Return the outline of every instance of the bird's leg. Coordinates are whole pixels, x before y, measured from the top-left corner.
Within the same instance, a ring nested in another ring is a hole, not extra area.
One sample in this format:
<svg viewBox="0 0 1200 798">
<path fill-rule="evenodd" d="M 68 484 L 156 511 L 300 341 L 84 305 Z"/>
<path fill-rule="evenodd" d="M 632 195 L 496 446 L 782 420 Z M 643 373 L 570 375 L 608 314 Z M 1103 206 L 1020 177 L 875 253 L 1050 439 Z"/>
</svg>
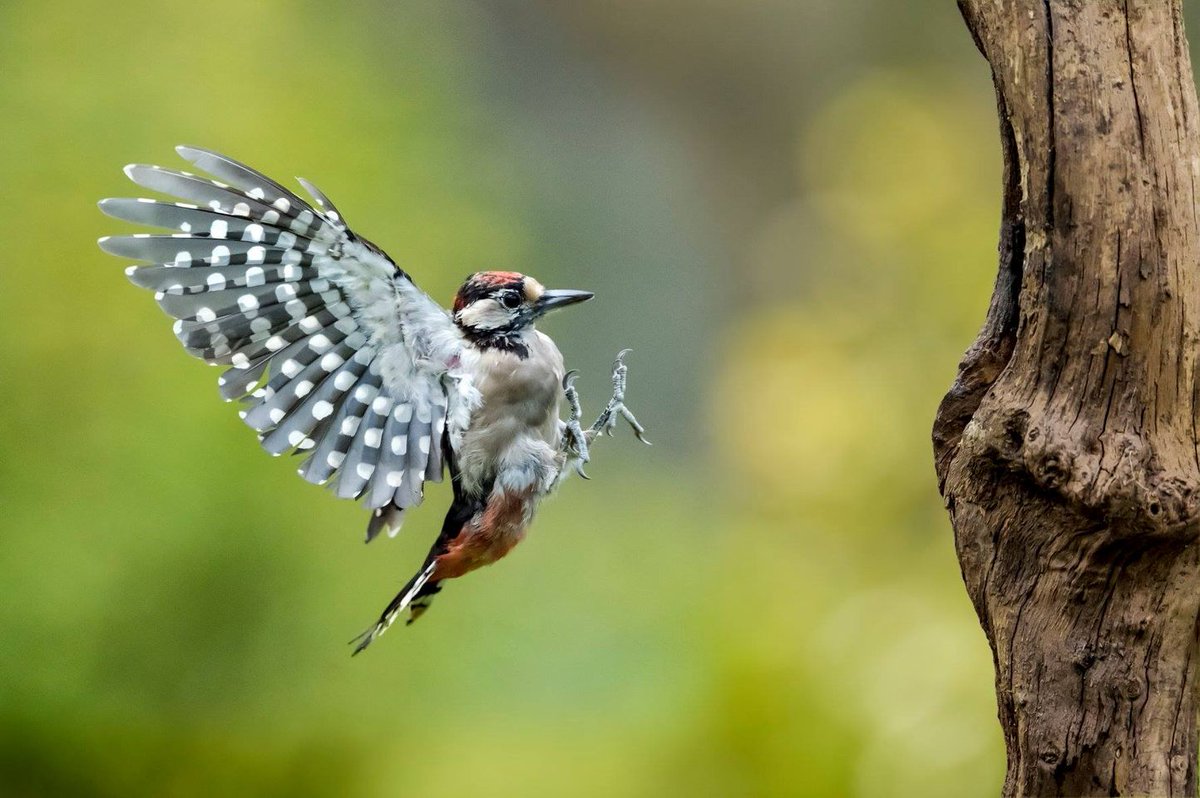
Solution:
<svg viewBox="0 0 1200 798">
<path fill-rule="evenodd" d="M 563 449 L 574 468 L 584 479 L 588 478 L 582 467 L 590 460 L 589 445 L 599 436 L 606 433 L 611 436 L 616 426 L 618 417 L 623 418 L 630 424 L 639 440 L 649 445 L 650 441 L 645 437 L 645 429 L 624 403 L 627 375 L 627 367 L 623 360 L 630 350 L 621 350 L 615 361 L 612 374 L 613 394 L 603 411 L 589 428 L 583 429 L 580 423 L 582 412 L 577 391 L 573 385 L 577 375 L 574 371 L 568 373 L 563 380 L 564 393 L 571 411 L 565 426 L 563 438 Z"/>
<path fill-rule="evenodd" d="M 580 421 L 582 413 L 578 392 L 574 385 L 579 373 L 573 370 L 565 375 L 562 383 L 565 397 L 570 409 L 570 416 L 566 422 L 562 440 L 562 449 L 568 461 L 582 478 L 589 479 L 582 467 L 590 460 L 589 445 L 590 437 L 581 427 Z"/>
<path fill-rule="evenodd" d="M 649 446 L 650 442 L 645 436 L 645 430 L 633 414 L 624 404 L 627 375 L 627 367 L 624 362 L 624 357 L 632 350 L 624 349 L 616 357 L 612 371 L 613 394 L 606 406 L 592 426 L 586 433 L 589 442 L 599 435 L 605 433 L 611 437 L 616 426 L 618 416 L 628 422 L 638 439 Z"/>
</svg>

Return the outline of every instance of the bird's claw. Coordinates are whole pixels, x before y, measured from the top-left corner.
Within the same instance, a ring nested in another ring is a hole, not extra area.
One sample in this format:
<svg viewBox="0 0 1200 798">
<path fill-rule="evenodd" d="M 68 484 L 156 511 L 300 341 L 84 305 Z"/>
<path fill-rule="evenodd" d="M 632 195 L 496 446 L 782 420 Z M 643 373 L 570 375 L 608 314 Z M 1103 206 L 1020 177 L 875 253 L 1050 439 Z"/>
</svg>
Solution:
<svg viewBox="0 0 1200 798">
<path fill-rule="evenodd" d="M 582 466 L 590 460 L 588 444 L 588 436 L 582 428 L 580 422 L 582 411 L 578 393 L 574 383 L 578 376 L 578 371 L 570 370 L 564 376 L 562 382 L 565 397 L 570 408 L 570 415 L 565 424 L 563 447 L 574 463 L 575 470 L 583 479 L 590 479 L 584 471 Z"/>
<path fill-rule="evenodd" d="M 647 445 L 652 445 L 645 435 L 645 429 L 624 403 L 628 369 L 623 359 L 633 350 L 624 348 L 618 354 L 615 360 L 612 374 L 613 394 L 607 405 L 590 430 L 594 434 L 606 434 L 612 438 L 617 424 L 617 416 L 621 417 L 630 425 L 639 441 Z"/>
<path fill-rule="evenodd" d="M 621 415 L 631 427 L 638 440 L 644 444 L 649 446 L 653 444 L 645 436 L 645 429 L 639 422 L 635 416 L 628 408 L 621 404 L 619 408 Z"/>
<path fill-rule="evenodd" d="M 616 357 L 612 373 L 613 393 L 607 405 L 593 424 L 587 429 L 582 428 L 580 421 L 582 411 L 578 394 L 574 384 L 578 376 L 577 371 L 567 371 L 562 380 L 562 386 L 570 411 L 569 417 L 564 423 L 562 447 L 576 472 L 584 479 L 590 479 L 583 469 L 590 459 L 589 445 L 599 435 L 613 436 L 618 417 L 624 419 L 630 426 L 639 440 L 647 445 L 651 445 L 645 434 L 645 429 L 624 403 L 624 398 L 628 369 L 623 360 L 631 350 L 625 348 Z"/>
</svg>

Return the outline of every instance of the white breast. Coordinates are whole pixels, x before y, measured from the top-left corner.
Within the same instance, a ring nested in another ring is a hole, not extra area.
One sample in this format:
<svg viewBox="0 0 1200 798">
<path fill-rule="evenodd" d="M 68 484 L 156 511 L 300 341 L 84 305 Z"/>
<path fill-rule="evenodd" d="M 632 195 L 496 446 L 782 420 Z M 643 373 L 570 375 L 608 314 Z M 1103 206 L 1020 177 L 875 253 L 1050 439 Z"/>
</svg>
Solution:
<svg viewBox="0 0 1200 798">
<path fill-rule="evenodd" d="M 533 488 L 536 493 L 546 493 L 553 484 L 559 465 L 559 405 L 564 368 L 561 354 L 550 338 L 535 330 L 524 336 L 530 357 L 522 359 L 511 353 L 493 349 L 482 352 L 472 368 L 473 384 L 480 394 L 481 404 L 472 414 L 456 454 L 465 490 L 477 494 L 494 480 L 507 490 L 521 491 Z"/>
</svg>

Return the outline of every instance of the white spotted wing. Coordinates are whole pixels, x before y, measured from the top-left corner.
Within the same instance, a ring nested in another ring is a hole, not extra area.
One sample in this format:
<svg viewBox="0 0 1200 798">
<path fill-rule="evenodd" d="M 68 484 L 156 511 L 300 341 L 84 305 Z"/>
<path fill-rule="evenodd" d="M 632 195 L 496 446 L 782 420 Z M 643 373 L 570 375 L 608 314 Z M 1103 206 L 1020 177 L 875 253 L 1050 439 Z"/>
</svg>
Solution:
<svg viewBox="0 0 1200 798">
<path fill-rule="evenodd" d="M 150 166 L 130 165 L 125 172 L 138 185 L 185 201 L 110 198 L 99 205 L 110 216 L 173 231 L 169 234 L 114 236 L 99 241 L 105 252 L 147 263 L 125 271 L 134 284 L 154 291 L 160 306 L 175 319 L 174 332 L 191 355 L 228 367 L 219 380 L 222 396 L 245 403 L 242 418 L 258 432 L 263 447 L 277 456 L 290 450 L 307 456 L 299 473 L 312 483 L 329 484 L 341 498 L 362 498 L 370 509 L 419 504 L 425 480 L 440 481 L 443 469 L 442 436 L 449 406 L 456 406 L 459 380 L 445 378 L 458 356 L 461 339 L 449 316 L 376 246 L 352 233 L 327 197 L 302 180 L 316 207 L 265 176 L 225 156 L 197 148 L 178 147 L 181 156 L 216 179 Z"/>
</svg>

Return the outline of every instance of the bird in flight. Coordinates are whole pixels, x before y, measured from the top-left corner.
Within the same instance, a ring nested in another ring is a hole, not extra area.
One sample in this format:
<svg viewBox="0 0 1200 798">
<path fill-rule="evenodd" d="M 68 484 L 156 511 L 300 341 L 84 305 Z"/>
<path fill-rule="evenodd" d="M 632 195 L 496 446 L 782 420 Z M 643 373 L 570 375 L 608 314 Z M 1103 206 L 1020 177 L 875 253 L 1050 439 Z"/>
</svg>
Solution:
<svg viewBox="0 0 1200 798">
<path fill-rule="evenodd" d="M 103 237 L 98 244 L 110 254 L 143 262 L 125 269 L 133 284 L 153 291 L 188 354 L 227 368 L 217 382 L 224 399 L 242 401 L 241 417 L 273 456 L 291 452 L 304 458 L 298 473 L 309 482 L 327 485 L 341 498 L 360 499 L 371 512 L 365 539 L 398 533 L 407 510 L 421 503 L 424 483 L 450 474 L 454 495 L 440 534 L 421 567 L 366 631 L 353 641 L 357 655 L 407 610 L 410 624 L 426 610 L 443 583 L 501 558 L 523 538 L 539 503 L 573 470 L 582 475 L 594 439 L 624 419 L 645 443 L 644 428 L 624 405 L 627 349 L 618 354 L 613 371 L 613 395 L 593 425 L 584 429 L 574 379 L 554 342 L 534 327 L 545 313 L 592 299 L 591 292 L 547 289 L 533 277 L 503 270 L 468 275 L 448 311 L 436 303 L 379 247 L 350 230 L 340 212 L 313 184 L 299 179 L 312 203 L 241 163 L 206 149 L 182 146 L 176 152 L 211 178 L 155 166 L 129 165 L 124 171 L 136 185 L 183 200 L 104 199 L 99 208 L 109 216 L 173 232 Z M 560 401 L 568 402 L 569 419 L 560 419 Z"/>
</svg>

